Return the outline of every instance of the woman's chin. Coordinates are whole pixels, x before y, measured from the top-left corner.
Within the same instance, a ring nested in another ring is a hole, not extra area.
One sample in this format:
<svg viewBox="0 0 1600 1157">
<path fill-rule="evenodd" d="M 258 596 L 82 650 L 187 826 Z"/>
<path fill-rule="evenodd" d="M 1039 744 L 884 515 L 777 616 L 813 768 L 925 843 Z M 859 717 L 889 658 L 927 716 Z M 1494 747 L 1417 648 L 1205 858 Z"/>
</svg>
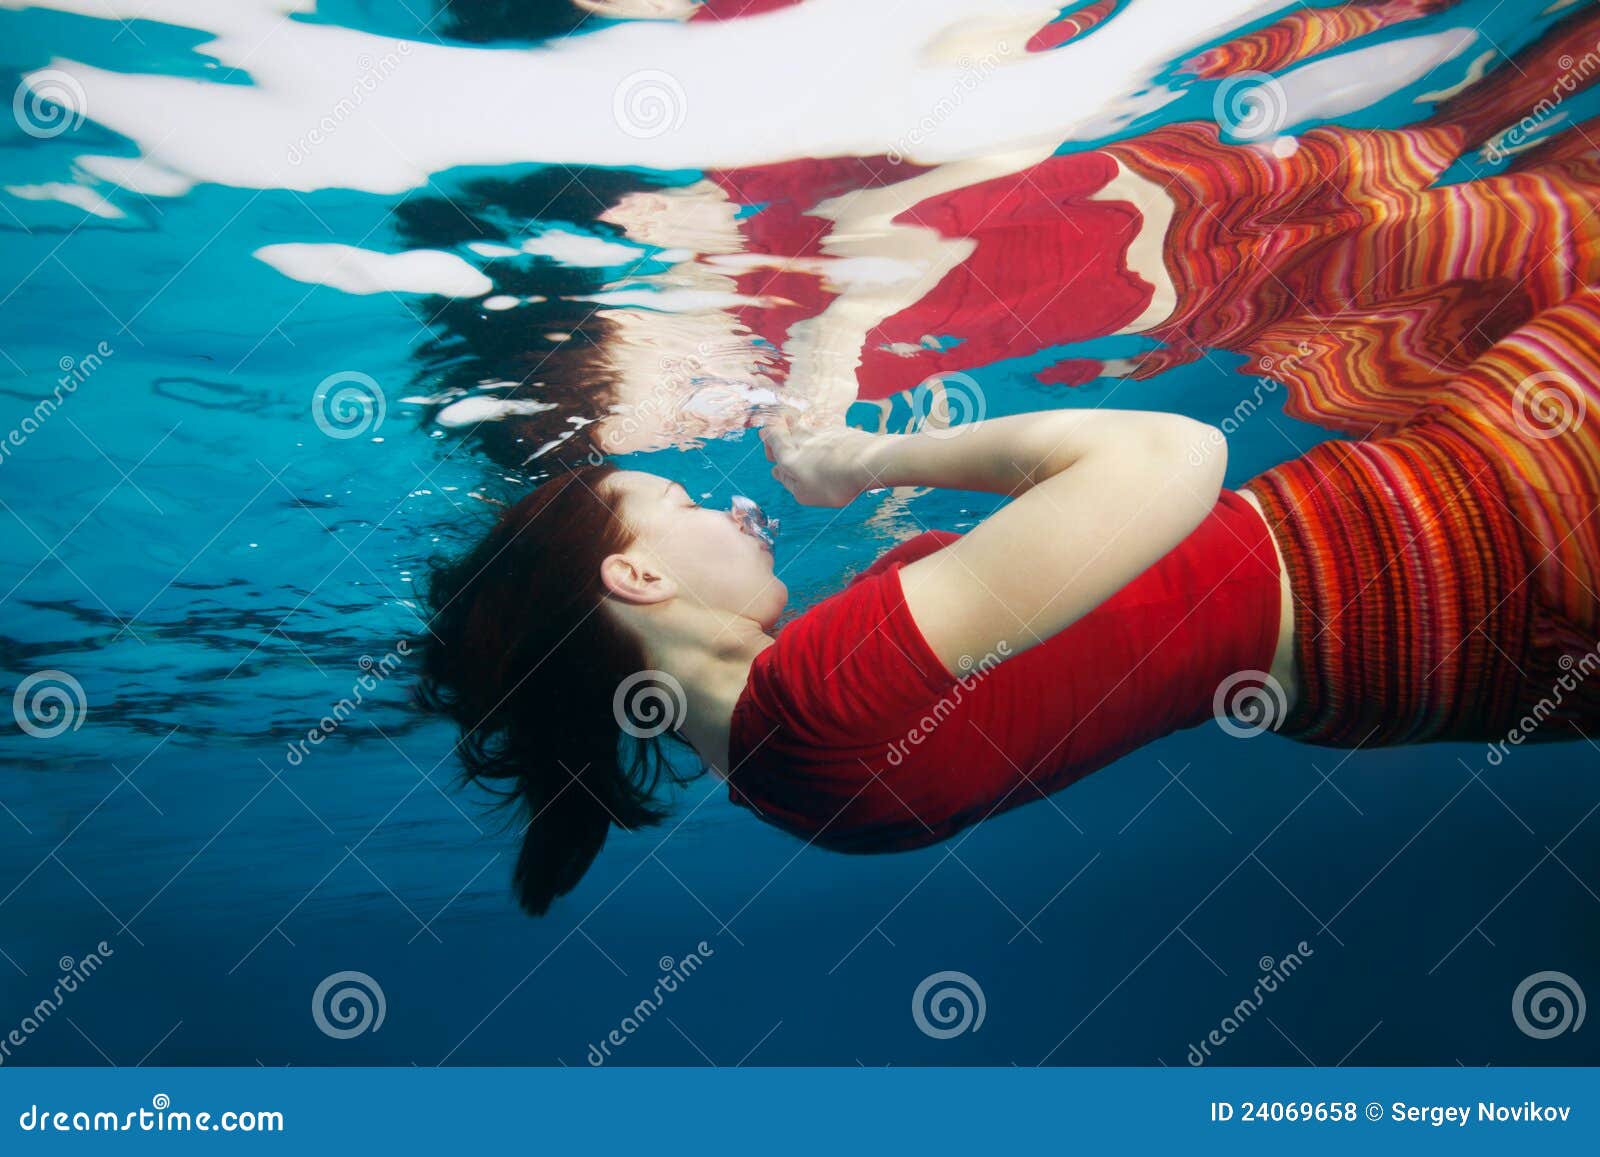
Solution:
<svg viewBox="0 0 1600 1157">
<path fill-rule="evenodd" d="M 760 625 L 764 631 L 771 632 L 786 608 L 788 597 L 788 589 L 782 581 L 773 577 L 772 584 L 775 589 L 768 604 L 770 608 L 760 619 Z"/>
</svg>

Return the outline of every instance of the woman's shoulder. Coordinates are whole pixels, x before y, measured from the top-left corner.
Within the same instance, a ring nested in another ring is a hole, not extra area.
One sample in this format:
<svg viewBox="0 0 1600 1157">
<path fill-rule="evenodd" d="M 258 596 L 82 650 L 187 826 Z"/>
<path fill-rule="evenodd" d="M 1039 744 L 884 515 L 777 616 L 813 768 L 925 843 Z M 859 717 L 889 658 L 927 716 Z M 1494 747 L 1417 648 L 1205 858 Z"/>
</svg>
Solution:
<svg viewBox="0 0 1600 1157">
<path fill-rule="evenodd" d="M 793 742 L 829 746 L 853 746 L 867 741 L 893 721 L 935 699 L 953 681 L 923 637 L 904 602 L 897 574 L 899 566 L 929 554 L 961 536 L 952 531 L 927 531 L 887 551 L 843 589 L 802 612 L 779 630 L 774 643 L 761 651 L 752 662 L 745 690 L 735 710 L 735 729 L 743 739 L 753 732 L 759 737 L 779 728 Z"/>
<path fill-rule="evenodd" d="M 960 532 L 941 530 L 927 530 L 900 543 L 886 551 L 871 564 L 851 580 L 852 585 L 867 577 L 882 573 L 891 566 L 908 564 L 939 550 L 962 537 Z"/>
</svg>

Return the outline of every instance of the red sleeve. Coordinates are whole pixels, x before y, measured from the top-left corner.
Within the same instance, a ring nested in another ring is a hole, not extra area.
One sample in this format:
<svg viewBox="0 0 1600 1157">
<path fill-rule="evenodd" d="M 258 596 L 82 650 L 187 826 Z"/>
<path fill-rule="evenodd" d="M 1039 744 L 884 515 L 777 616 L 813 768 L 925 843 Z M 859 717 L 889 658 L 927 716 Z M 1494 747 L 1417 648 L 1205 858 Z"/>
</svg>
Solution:
<svg viewBox="0 0 1600 1157">
<path fill-rule="evenodd" d="M 916 553 L 927 554 L 958 535 L 930 531 L 888 553 L 842 591 L 811 608 L 782 628 L 774 644 L 760 653 L 752 665 L 746 695 L 757 716 L 782 727 L 793 741 L 835 748 L 867 747 L 904 730 L 903 719 L 920 712 L 955 682 L 930 647 L 906 605 L 899 579 L 900 566 Z"/>
<path fill-rule="evenodd" d="M 959 539 L 962 535 L 956 532 L 940 530 L 929 530 L 895 546 L 883 554 L 852 580 L 852 584 L 870 576 L 881 573 L 892 564 L 906 564 L 919 559 Z"/>
</svg>

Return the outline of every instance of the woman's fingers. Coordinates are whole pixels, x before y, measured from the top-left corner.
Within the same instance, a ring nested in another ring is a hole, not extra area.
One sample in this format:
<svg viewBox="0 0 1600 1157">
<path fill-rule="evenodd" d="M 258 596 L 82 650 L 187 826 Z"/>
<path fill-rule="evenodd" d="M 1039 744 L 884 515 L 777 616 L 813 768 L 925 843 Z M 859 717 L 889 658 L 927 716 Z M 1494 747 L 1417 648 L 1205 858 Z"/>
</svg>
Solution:
<svg viewBox="0 0 1600 1157">
<path fill-rule="evenodd" d="M 777 423 L 761 427 L 760 434 L 768 460 L 776 462 L 787 456 L 792 444 L 792 439 L 786 418 L 780 419 Z"/>
<path fill-rule="evenodd" d="M 794 480 L 793 476 L 787 469 L 780 465 L 774 465 L 771 471 L 772 477 L 788 490 L 792 496 L 798 499 L 798 495 L 795 493 Z"/>
</svg>

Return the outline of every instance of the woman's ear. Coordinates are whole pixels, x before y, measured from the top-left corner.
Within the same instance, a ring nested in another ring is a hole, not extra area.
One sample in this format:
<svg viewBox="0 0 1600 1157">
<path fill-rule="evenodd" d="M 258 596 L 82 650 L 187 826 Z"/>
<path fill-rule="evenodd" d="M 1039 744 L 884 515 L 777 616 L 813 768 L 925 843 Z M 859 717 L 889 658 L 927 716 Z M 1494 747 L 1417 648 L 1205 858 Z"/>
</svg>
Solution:
<svg viewBox="0 0 1600 1157">
<path fill-rule="evenodd" d="M 609 593 L 626 602 L 637 605 L 648 605 L 664 601 L 676 594 L 675 584 L 663 571 L 649 564 L 648 560 L 635 555 L 616 553 L 607 556 L 601 563 L 601 581 Z"/>
</svg>

